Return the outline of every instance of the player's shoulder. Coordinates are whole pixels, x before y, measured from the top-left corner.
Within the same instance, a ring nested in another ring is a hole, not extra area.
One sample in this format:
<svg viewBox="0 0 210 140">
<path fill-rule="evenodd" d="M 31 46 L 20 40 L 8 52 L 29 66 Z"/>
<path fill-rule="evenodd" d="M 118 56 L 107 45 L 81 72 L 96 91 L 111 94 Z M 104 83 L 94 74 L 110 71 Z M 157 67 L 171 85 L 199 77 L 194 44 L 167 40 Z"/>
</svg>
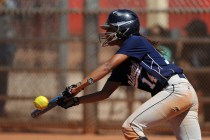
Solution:
<svg viewBox="0 0 210 140">
<path fill-rule="evenodd" d="M 142 36 L 134 35 L 130 36 L 126 39 L 129 40 L 133 40 L 142 41 L 146 39 Z"/>
<path fill-rule="evenodd" d="M 129 44 L 136 45 L 134 44 L 138 45 L 136 44 L 141 44 L 145 42 L 147 40 L 142 36 L 141 36 L 134 35 L 130 36 L 126 39 L 124 43 L 127 44 Z"/>
</svg>

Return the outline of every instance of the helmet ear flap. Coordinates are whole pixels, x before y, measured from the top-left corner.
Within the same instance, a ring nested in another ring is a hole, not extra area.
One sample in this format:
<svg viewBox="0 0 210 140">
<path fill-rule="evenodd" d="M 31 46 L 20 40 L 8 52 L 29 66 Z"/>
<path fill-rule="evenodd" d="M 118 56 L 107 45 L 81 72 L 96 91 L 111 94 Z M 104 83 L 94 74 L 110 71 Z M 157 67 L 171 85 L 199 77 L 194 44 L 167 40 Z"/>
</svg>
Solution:
<svg viewBox="0 0 210 140">
<path fill-rule="evenodd" d="M 127 38 L 126 33 L 129 29 L 125 29 L 121 31 L 118 30 L 116 33 L 117 33 L 117 37 L 120 39 L 126 38 L 126 36 Z"/>
<path fill-rule="evenodd" d="M 122 38 L 122 35 L 118 33 L 116 34 L 117 38 L 120 38 L 118 39 Z"/>
</svg>

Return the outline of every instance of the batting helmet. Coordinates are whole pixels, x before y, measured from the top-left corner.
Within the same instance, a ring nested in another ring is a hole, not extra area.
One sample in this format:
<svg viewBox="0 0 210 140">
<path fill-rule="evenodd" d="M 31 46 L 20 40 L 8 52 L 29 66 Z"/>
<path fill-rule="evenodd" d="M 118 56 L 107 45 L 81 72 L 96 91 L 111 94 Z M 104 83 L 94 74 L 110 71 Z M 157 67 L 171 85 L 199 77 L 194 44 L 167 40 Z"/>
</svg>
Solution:
<svg viewBox="0 0 210 140">
<path fill-rule="evenodd" d="M 110 43 L 116 40 L 125 39 L 130 36 L 133 35 L 139 35 L 140 24 L 138 16 L 132 11 L 131 10 L 123 9 L 119 9 L 110 13 L 107 20 L 105 24 L 100 27 L 105 30 L 106 30 L 106 33 L 101 33 L 100 35 L 100 39 L 105 39 L 105 40 L 102 44 L 102 46 L 108 46 L 109 44 Z"/>
</svg>

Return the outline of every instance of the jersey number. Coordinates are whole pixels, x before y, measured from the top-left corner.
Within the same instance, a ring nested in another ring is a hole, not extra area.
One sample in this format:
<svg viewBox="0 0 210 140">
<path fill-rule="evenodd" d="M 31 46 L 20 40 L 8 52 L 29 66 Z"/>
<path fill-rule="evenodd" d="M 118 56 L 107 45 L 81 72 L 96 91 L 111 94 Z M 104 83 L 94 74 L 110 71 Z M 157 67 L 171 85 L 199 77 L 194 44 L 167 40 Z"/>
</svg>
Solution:
<svg viewBox="0 0 210 140">
<path fill-rule="evenodd" d="M 152 89 L 154 89 L 155 85 L 155 84 L 152 83 L 148 80 L 144 78 L 142 78 L 142 82 L 146 84 Z"/>
</svg>

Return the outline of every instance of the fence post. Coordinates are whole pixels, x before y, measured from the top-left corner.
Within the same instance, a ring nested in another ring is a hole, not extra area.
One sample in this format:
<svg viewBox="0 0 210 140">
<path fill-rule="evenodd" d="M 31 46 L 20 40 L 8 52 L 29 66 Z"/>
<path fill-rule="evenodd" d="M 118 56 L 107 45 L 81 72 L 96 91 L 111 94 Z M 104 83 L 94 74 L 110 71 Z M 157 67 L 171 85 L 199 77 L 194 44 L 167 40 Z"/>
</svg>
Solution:
<svg viewBox="0 0 210 140">
<path fill-rule="evenodd" d="M 67 68 L 68 56 L 68 47 L 66 43 L 61 43 L 59 47 L 59 67 L 62 68 Z M 62 14 L 60 18 L 60 38 L 62 39 L 66 39 L 68 35 L 68 31 L 66 30 L 67 26 L 67 16 L 66 14 Z M 60 84 L 59 87 L 62 87 L 66 85 L 66 74 L 62 73 L 59 74 L 60 78 L 60 82 L 59 80 Z M 63 8 L 67 8 L 67 2 L 66 0 L 62 0 L 60 3 L 60 7 Z"/>
<path fill-rule="evenodd" d="M 94 13 L 96 12 L 97 14 L 98 4 L 98 0 L 85 0 L 84 20 L 84 45 L 84 72 L 85 76 L 87 75 L 93 70 L 97 67 L 98 63 L 98 38 L 98 15 Z M 92 104 L 88 104 L 84 105 L 84 133 L 92 134 L 96 133 L 97 117 L 97 108 L 96 103 L 90 103 Z M 89 94 L 93 92 L 97 91 L 97 86 L 98 85 L 94 84 L 85 89 L 84 94 Z"/>
</svg>

